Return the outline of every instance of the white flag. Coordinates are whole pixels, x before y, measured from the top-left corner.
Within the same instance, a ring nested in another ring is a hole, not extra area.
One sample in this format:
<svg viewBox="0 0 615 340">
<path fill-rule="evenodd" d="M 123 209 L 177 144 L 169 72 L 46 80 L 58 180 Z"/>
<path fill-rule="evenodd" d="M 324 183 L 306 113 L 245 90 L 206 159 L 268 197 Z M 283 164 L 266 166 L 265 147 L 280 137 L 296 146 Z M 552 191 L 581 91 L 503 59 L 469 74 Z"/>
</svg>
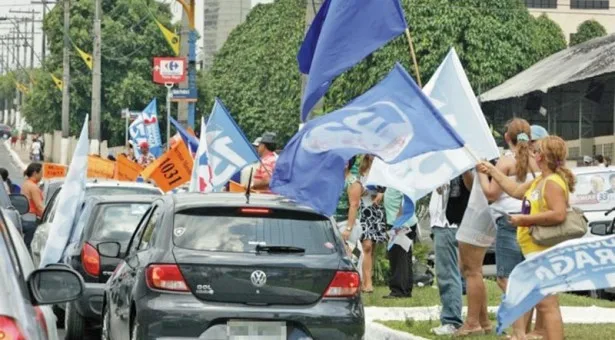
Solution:
<svg viewBox="0 0 615 340">
<path fill-rule="evenodd" d="M 44 268 L 46 265 L 57 263 L 61 260 L 63 253 L 71 238 L 75 219 L 84 202 L 87 170 L 88 166 L 88 152 L 89 148 L 88 125 L 88 116 L 86 115 L 80 136 L 70 164 L 67 173 L 64 183 L 57 199 L 58 205 L 57 210 L 48 234 L 49 236 L 41 256 L 40 268 Z"/>
<path fill-rule="evenodd" d="M 212 177 L 212 170 L 208 160 L 208 148 L 206 138 L 206 125 L 203 117 L 201 120 L 200 142 L 196 152 L 189 189 L 190 192 L 210 192 L 213 190 Z"/>
<path fill-rule="evenodd" d="M 499 157 L 499 152 L 478 102 L 474 94 L 455 50 L 452 48 L 443 62 L 423 90 L 442 113 L 449 123 L 466 142 L 466 146 L 475 152 L 479 158 L 492 159 Z M 402 192 L 415 202 L 441 185 L 447 183 L 453 178 L 474 167 L 476 162 L 463 147 L 459 149 L 431 152 L 390 166 L 377 158 L 374 161 L 367 180 L 367 185 L 379 185 L 396 189 Z"/>
<path fill-rule="evenodd" d="M 467 207 L 464 214 L 456 236 L 458 241 L 480 247 L 490 247 L 495 240 L 495 223 L 490 210 L 489 204 L 480 184 L 478 176 L 474 173 L 474 180 Z"/>
</svg>

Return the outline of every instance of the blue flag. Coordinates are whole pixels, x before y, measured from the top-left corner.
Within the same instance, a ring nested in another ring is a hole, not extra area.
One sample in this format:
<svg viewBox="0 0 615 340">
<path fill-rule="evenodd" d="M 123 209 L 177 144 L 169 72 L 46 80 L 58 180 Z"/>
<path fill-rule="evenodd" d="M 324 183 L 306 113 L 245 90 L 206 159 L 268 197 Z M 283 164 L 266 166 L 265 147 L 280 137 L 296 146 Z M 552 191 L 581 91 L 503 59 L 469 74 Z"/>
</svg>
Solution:
<svg viewBox="0 0 615 340">
<path fill-rule="evenodd" d="M 174 126 L 184 142 L 188 147 L 190 152 L 193 154 L 195 154 L 199 146 L 199 140 L 194 136 L 189 133 L 188 132 L 183 126 L 172 117 L 170 117 L 170 121 L 173 126 Z"/>
<path fill-rule="evenodd" d="M 407 223 L 415 214 L 415 207 L 414 203 L 409 197 L 405 196 L 404 196 L 403 200 L 402 215 L 397 218 L 393 223 L 393 228 L 397 229 L 402 227 L 406 225 L 406 221 Z"/>
<path fill-rule="evenodd" d="M 162 140 L 160 131 L 159 126 L 159 121 L 157 115 L 157 101 L 155 97 L 147 106 L 142 112 L 142 116 L 143 122 L 147 136 L 149 147 L 150 152 L 157 158 L 162 154 Z"/>
<path fill-rule="evenodd" d="M 310 27 L 297 56 L 300 71 L 309 76 L 301 108 L 301 121 L 305 121 L 310 111 L 318 101 L 327 91 L 333 79 L 391 40 L 405 31 L 407 24 L 399 0 L 371 0 L 337 1 L 326 0 L 317 14 Z"/>
<path fill-rule="evenodd" d="M 212 177 L 211 181 L 214 191 L 220 191 L 234 174 L 240 171 L 246 166 L 259 161 L 259 158 L 254 149 L 222 103 L 217 97 L 212 112 L 209 118 L 206 128 L 207 155 L 212 171 Z"/>
<path fill-rule="evenodd" d="M 355 154 L 373 154 L 387 163 L 393 164 L 428 152 L 462 147 L 464 142 L 451 127 L 414 82 L 400 64 L 396 64 L 392 71 L 378 84 L 351 102 L 345 107 L 334 112 L 310 121 L 293 137 L 278 158 L 270 186 L 273 192 L 286 196 L 311 207 L 320 212 L 330 216 L 334 212 L 344 184 L 344 170 L 346 162 Z"/>
</svg>

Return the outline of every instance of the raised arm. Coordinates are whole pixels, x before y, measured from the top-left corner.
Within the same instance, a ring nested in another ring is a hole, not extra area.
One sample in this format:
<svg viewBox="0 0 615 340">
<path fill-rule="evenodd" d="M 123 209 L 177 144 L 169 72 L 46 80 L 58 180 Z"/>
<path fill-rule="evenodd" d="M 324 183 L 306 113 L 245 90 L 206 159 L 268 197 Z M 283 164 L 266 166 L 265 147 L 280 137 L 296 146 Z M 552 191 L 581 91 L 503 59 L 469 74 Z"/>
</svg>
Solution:
<svg viewBox="0 0 615 340">
<path fill-rule="evenodd" d="M 524 197 L 525 192 L 530 188 L 531 182 L 520 184 L 510 178 L 500 170 L 488 162 L 483 161 L 477 166 L 477 170 L 483 174 L 493 177 L 491 182 L 495 181 L 503 191 L 509 195 L 514 198 L 521 199 Z M 481 186 L 483 184 L 481 181 Z"/>
</svg>

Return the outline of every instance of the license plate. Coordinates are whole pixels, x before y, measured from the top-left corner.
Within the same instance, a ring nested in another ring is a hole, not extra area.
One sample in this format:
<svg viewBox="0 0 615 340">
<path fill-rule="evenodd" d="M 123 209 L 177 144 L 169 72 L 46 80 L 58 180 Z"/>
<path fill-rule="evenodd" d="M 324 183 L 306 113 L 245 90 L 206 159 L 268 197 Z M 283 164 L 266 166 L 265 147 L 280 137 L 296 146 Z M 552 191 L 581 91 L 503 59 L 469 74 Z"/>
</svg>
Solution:
<svg viewBox="0 0 615 340">
<path fill-rule="evenodd" d="M 245 321 L 241 320 L 232 320 L 227 322 L 227 334 L 229 340 L 286 340 L 287 333 L 286 328 L 286 322 Z"/>
</svg>

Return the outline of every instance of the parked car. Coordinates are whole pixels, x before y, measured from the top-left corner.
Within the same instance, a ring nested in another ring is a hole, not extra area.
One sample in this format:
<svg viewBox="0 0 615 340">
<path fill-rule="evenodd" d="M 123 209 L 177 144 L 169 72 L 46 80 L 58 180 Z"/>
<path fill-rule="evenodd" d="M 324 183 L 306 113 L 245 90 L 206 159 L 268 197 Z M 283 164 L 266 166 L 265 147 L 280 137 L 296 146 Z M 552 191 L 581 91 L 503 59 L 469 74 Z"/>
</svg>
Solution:
<svg viewBox="0 0 615 340">
<path fill-rule="evenodd" d="M 0 137 L 5 140 L 11 138 L 12 136 L 12 128 L 9 126 L 4 124 L 0 124 Z"/>
<path fill-rule="evenodd" d="M 150 184 L 145 183 L 125 182 L 110 180 L 90 180 L 86 185 L 86 198 L 95 195 L 162 195 L 162 191 Z M 54 218 L 55 212 L 57 208 L 57 198 L 61 190 L 61 186 L 52 192 L 52 197 L 49 199 L 31 243 L 31 252 L 34 263 L 38 267 L 40 263 L 40 259 L 41 253 L 47 241 L 50 225 Z"/>
<path fill-rule="evenodd" d="M 125 253 L 130 239 L 143 215 L 158 196 L 133 195 L 129 196 L 93 196 L 87 199 L 81 216 L 74 229 L 82 234 L 77 243 L 69 245 L 63 262 L 73 269 L 81 274 L 85 282 L 85 291 L 81 298 L 66 304 L 65 313 L 65 340 L 82 339 L 87 330 L 100 327 L 102 319 L 101 314 L 105 283 L 119 263 L 120 259 L 100 256 L 98 249 L 99 244 L 105 242 L 117 242 L 120 246 L 120 255 Z"/>
<path fill-rule="evenodd" d="M 359 274 L 346 254 L 339 232 L 331 219 L 274 195 L 253 195 L 247 204 L 245 195 L 228 193 L 204 194 L 183 193 L 175 195 L 166 195 L 155 201 L 140 223 L 129 244 L 127 254 L 108 281 L 105 289 L 102 339 L 198 338 L 205 339 L 226 339 L 228 334 L 244 338 L 267 334 L 272 338 L 317 339 L 362 339 L 365 331 L 364 310 L 359 292 L 360 284 Z M 111 242 L 97 244 L 101 256 L 121 256 L 120 244 Z"/>
<path fill-rule="evenodd" d="M 23 231 L 22 224 L 22 216 L 29 211 L 29 203 L 26 197 L 22 195 L 18 194 L 12 194 L 8 193 L 3 185 L 0 185 L 0 207 L 3 211 L 5 218 L 13 222 L 13 223 L 20 232 Z"/>
<path fill-rule="evenodd" d="M 572 169 L 576 177 L 577 181 L 576 189 L 574 193 L 570 195 L 570 204 L 583 210 L 584 214 L 588 221 L 588 231 L 585 237 L 597 237 L 610 235 L 613 233 L 612 224 L 614 215 L 604 214 L 615 207 L 615 167 L 581 167 Z M 612 298 L 615 294 L 615 288 L 610 288 L 603 290 L 596 290 L 588 292 L 591 297 L 598 298 Z"/>
<path fill-rule="evenodd" d="M 43 194 L 43 198 L 44 206 L 47 206 L 52 197 L 54 196 L 55 192 L 59 190 L 62 186 L 64 182 L 65 178 L 54 178 L 41 181 L 39 186 Z"/>
<path fill-rule="evenodd" d="M 20 231 L 10 220 L 6 219 L 4 213 L 6 211 L 3 207 L 0 211 L 0 273 L 0 297 L 0 339 L 43 339 L 58 340 L 55 317 L 49 304 L 66 302 L 77 298 L 83 293 L 83 280 L 79 274 L 71 269 L 58 267 L 35 270 Z"/>
</svg>

